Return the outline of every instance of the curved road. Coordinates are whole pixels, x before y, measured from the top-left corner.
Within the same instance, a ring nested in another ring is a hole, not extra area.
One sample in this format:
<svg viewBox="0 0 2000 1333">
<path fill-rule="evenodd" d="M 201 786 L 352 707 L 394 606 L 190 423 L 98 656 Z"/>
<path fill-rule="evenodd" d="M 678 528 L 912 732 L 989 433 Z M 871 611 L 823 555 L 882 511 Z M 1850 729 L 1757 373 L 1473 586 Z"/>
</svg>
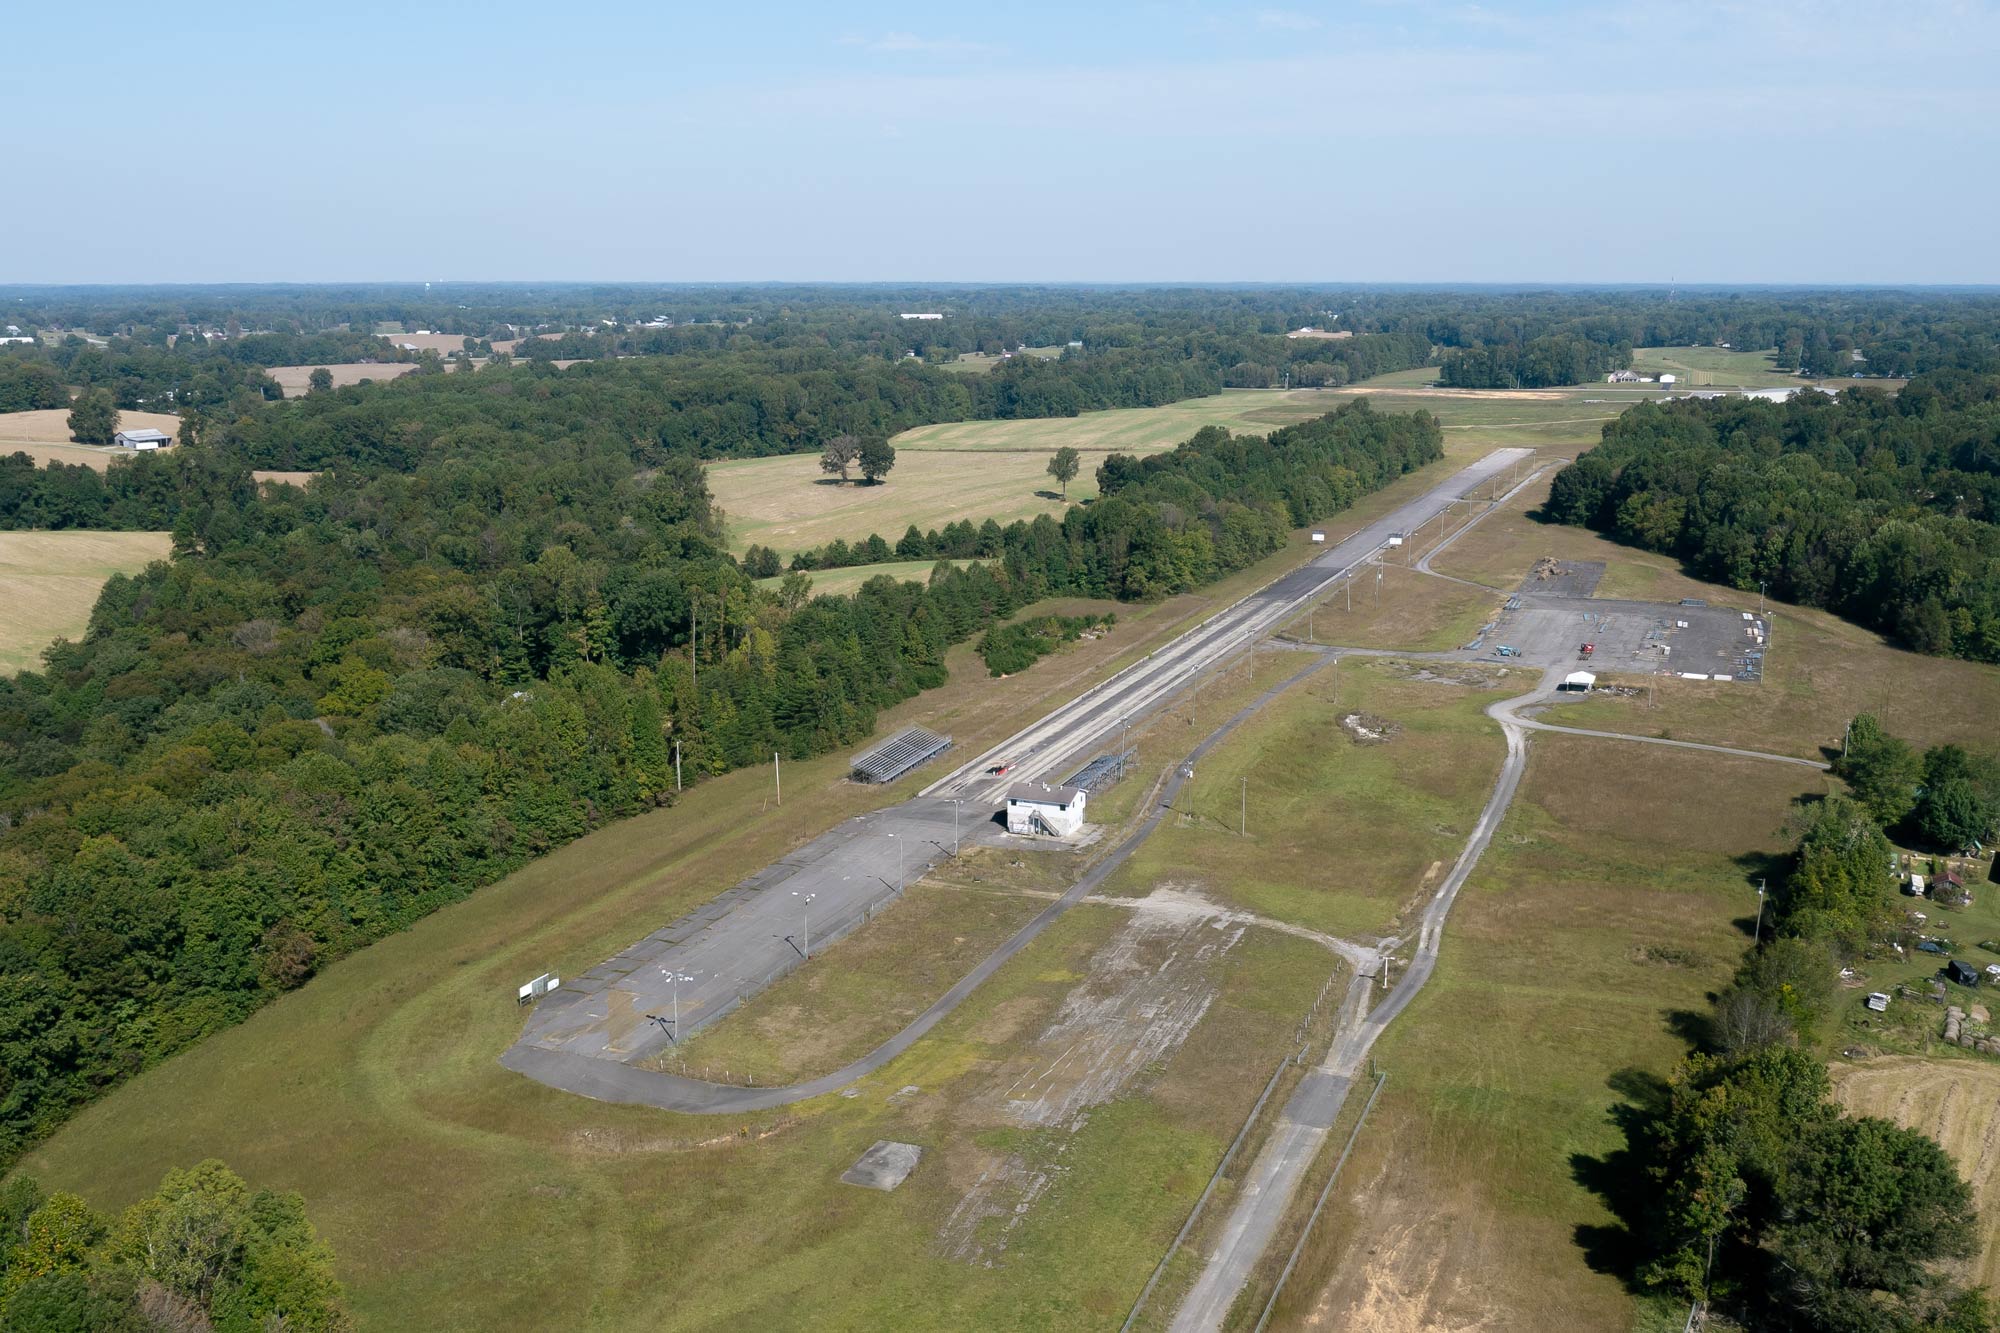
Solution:
<svg viewBox="0 0 2000 1333">
<path fill-rule="evenodd" d="M 1549 667 L 1534 691 L 1489 705 L 1485 711 L 1501 726 L 1508 752 L 1493 790 L 1458 860 L 1422 914 L 1414 960 L 1380 1005 L 1364 1009 L 1375 978 L 1357 975 L 1342 1013 L 1342 1023 L 1323 1062 L 1306 1076 L 1280 1114 L 1266 1143 L 1238 1189 L 1236 1201 L 1194 1286 L 1190 1289 L 1170 1326 L 1173 1333 L 1208 1333 L 1219 1328 L 1283 1218 L 1300 1183 L 1328 1135 L 1371 1048 L 1391 1021 L 1401 1014 L 1434 972 L 1444 923 L 1459 890 L 1491 840 L 1517 792 L 1526 767 L 1528 731 L 1544 731 L 1668 746 L 1825 769 L 1828 765 L 1796 757 L 1735 748 L 1565 727 L 1520 717 L 1519 709 L 1553 700 L 1566 667 Z M 1429 656 L 1370 652 L 1365 655 Z"/>
</svg>

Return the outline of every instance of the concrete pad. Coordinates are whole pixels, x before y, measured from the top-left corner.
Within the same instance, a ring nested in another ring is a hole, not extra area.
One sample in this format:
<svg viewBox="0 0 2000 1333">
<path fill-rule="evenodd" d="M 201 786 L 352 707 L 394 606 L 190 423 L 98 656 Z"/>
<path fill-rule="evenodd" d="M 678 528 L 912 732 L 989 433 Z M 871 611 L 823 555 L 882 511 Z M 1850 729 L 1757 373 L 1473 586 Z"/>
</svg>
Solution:
<svg viewBox="0 0 2000 1333">
<path fill-rule="evenodd" d="M 875 1143 L 839 1178 L 842 1182 L 886 1192 L 895 1190 L 916 1167 L 924 1151 L 920 1146 L 902 1142 L 883 1140 Z"/>
</svg>

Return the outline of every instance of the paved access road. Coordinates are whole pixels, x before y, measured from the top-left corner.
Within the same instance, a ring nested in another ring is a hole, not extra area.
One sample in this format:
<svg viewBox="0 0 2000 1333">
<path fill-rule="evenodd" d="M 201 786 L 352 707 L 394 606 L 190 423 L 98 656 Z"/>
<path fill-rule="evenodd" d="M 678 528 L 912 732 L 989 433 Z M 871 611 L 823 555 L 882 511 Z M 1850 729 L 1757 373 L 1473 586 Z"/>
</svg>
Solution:
<svg viewBox="0 0 2000 1333">
<path fill-rule="evenodd" d="M 858 1073 L 775 1091 L 710 1085 L 631 1066 L 720 1017 L 803 961 L 807 933 L 824 942 L 866 921 L 909 878 L 917 878 L 961 836 L 987 836 L 1008 787 L 1020 779 L 1057 780 L 1116 741 L 1125 723 L 1156 711 L 1225 657 L 1253 646 L 1307 601 L 1372 557 L 1394 533 L 1411 531 L 1484 483 L 1524 464 L 1531 450 L 1499 449 L 1188 632 L 948 776 L 911 801 L 850 820 L 690 914 L 644 938 L 542 1000 L 502 1063 L 551 1085 L 597 1097 L 689 1110 L 745 1110 L 792 1101 L 840 1086 Z M 1046 924 L 1040 916 L 958 986 L 879 1054 L 884 1061 L 914 1040 Z M 1066 910 L 1136 843 L 1109 857 L 1052 910 Z M 1013 771 L 996 777 L 986 770 L 1004 761 Z"/>
<path fill-rule="evenodd" d="M 1321 1149 L 1375 1041 L 1424 986 L 1435 969 L 1445 921 L 1458 892 L 1490 842 L 1518 790 L 1528 756 L 1528 731 L 1543 731 L 1681 748 L 1823 769 L 1828 766 L 1808 759 L 1736 748 L 1558 726 L 1520 717 L 1521 710 L 1555 700 L 1567 663 L 1549 667 L 1534 691 L 1489 705 L 1485 712 L 1502 727 L 1507 753 L 1494 788 L 1463 851 L 1421 916 L 1413 960 L 1378 1006 L 1365 1007 L 1380 976 L 1356 976 L 1341 1012 L 1339 1026 L 1326 1058 L 1301 1081 L 1237 1192 L 1236 1201 L 1199 1276 L 1169 1326 L 1174 1333 L 1208 1333 L 1219 1328 L 1282 1220 L 1302 1178 Z M 1370 653 L 1356 655 L 1418 657 L 1433 655 Z"/>
<path fill-rule="evenodd" d="M 1155 711 L 1211 666 L 1267 636 L 1308 602 L 1383 550 L 1392 535 L 1415 530 L 1486 482 L 1522 467 L 1534 455 L 1526 448 L 1504 448 L 1494 452 L 1365 527 L 1306 564 L 1252 594 L 932 784 L 923 794 L 1000 803 L 1010 785 L 1019 780 L 1058 782 L 1097 753 L 1115 747 L 1126 723 Z M 1006 764 L 1009 772 L 995 776 L 991 768 Z"/>
</svg>

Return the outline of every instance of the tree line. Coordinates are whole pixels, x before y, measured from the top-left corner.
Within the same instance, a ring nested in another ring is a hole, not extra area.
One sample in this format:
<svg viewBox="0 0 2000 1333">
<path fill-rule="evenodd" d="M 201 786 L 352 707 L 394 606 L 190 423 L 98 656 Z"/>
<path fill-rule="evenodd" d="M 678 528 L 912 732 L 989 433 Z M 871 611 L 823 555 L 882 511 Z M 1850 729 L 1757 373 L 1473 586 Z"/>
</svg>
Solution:
<svg viewBox="0 0 2000 1333">
<path fill-rule="evenodd" d="M 1922 652 L 2000 662 L 2000 375 L 1945 371 L 1919 376 L 1897 395 L 1856 387 L 1836 396 L 1801 392 L 1782 404 L 1736 396 L 1640 404 L 1605 426 L 1601 443 L 1557 475 L 1546 511 L 1555 521 L 1589 526 L 1632 544 L 1677 556 L 1702 578 L 1746 590 L 1764 586 L 1779 599 L 1834 610 Z"/>
<path fill-rule="evenodd" d="M 342 1289 L 333 1272 L 333 1254 L 311 1226 L 298 1193 L 252 1189 L 220 1161 L 208 1160 L 192 1168 L 168 1170 L 155 1192 L 108 1219 L 72 1193 L 45 1193 L 33 1178 L 17 1175 L 0 1187 L 0 1326 L 17 1333 L 149 1333 L 154 1330 L 211 1330 L 215 1333 L 335 1333 L 352 1327 Z"/>
</svg>

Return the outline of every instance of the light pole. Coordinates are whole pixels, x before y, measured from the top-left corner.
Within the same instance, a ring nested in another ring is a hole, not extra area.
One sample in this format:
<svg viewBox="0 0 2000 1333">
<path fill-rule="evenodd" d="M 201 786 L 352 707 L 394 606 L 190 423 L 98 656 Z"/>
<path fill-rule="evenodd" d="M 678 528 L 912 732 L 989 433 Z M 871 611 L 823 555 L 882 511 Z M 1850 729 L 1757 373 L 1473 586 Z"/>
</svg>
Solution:
<svg viewBox="0 0 2000 1333">
<path fill-rule="evenodd" d="M 954 808 L 954 839 L 953 854 L 955 859 L 960 853 L 960 809 L 963 803 L 963 798 L 950 798 Z"/>
<path fill-rule="evenodd" d="M 816 893 L 795 891 L 791 891 L 792 896 L 802 898 L 802 920 L 804 945 L 801 951 L 804 960 L 810 961 L 810 905 L 816 897 Z"/>
<path fill-rule="evenodd" d="M 1759 897 L 1759 906 L 1756 924 L 1753 934 L 1753 946 L 1761 943 L 1761 920 L 1764 909 L 1766 894 L 1766 879 L 1760 878 L 1758 893 Z"/>
<path fill-rule="evenodd" d="M 1765 580 L 1759 580 L 1760 595 L 1759 612 L 1761 618 L 1765 612 L 1765 591 L 1767 584 Z"/>
<path fill-rule="evenodd" d="M 903 843 L 896 833 L 891 832 L 885 835 L 895 841 L 898 849 L 898 874 L 897 891 L 899 895 L 904 892 L 905 881 Z"/>
<path fill-rule="evenodd" d="M 678 1045 L 680 1024 L 678 1010 L 678 986 L 682 980 L 691 982 L 696 979 L 697 974 L 684 973 L 679 970 L 662 967 L 659 971 L 669 976 L 672 983 L 672 1016 L 671 1021 L 656 1015 L 646 1015 L 653 1021 L 661 1023 L 672 1043 Z"/>
<path fill-rule="evenodd" d="M 676 788 L 677 792 L 682 790 L 681 742 L 677 738 L 674 743 L 676 778 Z"/>
</svg>

